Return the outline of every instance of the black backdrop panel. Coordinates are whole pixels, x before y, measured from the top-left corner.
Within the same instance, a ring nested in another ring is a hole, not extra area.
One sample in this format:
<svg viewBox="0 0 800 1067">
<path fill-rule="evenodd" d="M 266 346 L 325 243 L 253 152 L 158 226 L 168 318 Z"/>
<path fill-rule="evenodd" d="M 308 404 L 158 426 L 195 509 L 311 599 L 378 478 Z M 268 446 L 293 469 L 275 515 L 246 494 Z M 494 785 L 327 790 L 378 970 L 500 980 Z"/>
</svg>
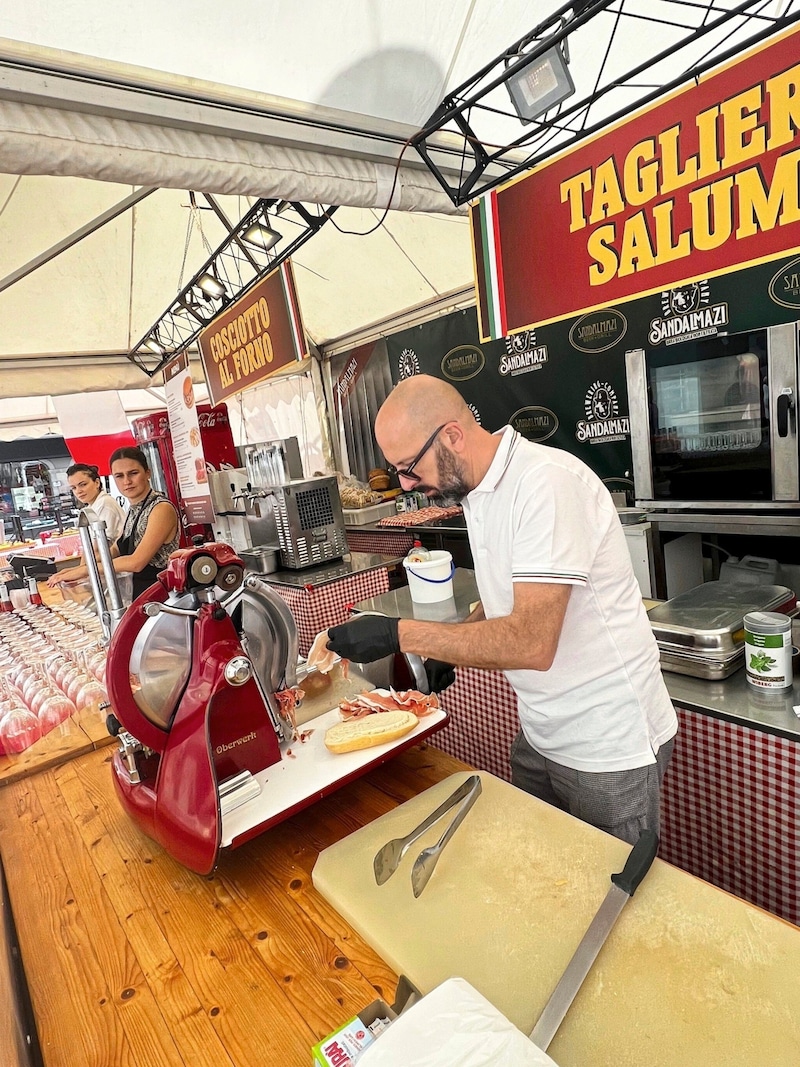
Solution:
<svg viewBox="0 0 800 1067">
<path fill-rule="evenodd" d="M 479 343 L 476 309 L 471 307 L 387 337 L 390 369 L 395 382 L 414 374 L 429 374 L 448 381 L 458 389 L 482 426 L 491 431 L 510 423 L 528 439 L 553 445 L 580 456 L 612 489 L 623 488 L 631 466 L 630 439 L 622 337 L 602 335 L 603 327 L 588 322 L 576 341 L 588 349 L 580 352 L 570 343 L 571 322 L 557 324 L 495 342 Z M 594 350 L 609 342 L 613 343 L 603 351 Z"/>
</svg>

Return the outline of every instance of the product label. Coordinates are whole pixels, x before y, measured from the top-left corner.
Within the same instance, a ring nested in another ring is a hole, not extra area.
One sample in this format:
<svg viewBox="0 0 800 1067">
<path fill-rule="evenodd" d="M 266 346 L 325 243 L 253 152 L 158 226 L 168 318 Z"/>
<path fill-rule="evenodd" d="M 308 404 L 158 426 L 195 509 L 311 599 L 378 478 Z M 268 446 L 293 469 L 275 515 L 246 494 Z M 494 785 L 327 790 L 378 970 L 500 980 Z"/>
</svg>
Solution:
<svg viewBox="0 0 800 1067">
<path fill-rule="evenodd" d="M 325 1065 L 325 1067 L 353 1067 L 362 1053 L 375 1039 L 372 1033 L 362 1020 L 357 1016 L 312 1049 L 315 1063 Z"/>
<path fill-rule="evenodd" d="M 776 689 L 789 687 L 792 683 L 791 646 L 791 631 L 779 634 L 757 634 L 745 629 L 745 664 L 748 683 L 759 688 Z"/>
</svg>

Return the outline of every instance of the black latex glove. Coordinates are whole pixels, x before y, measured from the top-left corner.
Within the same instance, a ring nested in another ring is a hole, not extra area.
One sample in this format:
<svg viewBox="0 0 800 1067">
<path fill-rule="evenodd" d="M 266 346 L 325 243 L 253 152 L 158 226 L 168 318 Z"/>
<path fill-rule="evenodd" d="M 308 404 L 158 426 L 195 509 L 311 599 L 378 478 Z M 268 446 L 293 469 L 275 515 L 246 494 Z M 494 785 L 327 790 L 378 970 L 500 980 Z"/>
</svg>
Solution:
<svg viewBox="0 0 800 1067">
<path fill-rule="evenodd" d="M 400 651 L 398 633 L 399 619 L 369 614 L 363 614 L 346 623 L 329 629 L 327 647 L 344 658 L 359 663 L 369 663 Z"/>
<path fill-rule="evenodd" d="M 451 664 L 438 660 L 428 658 L 424 664 L 428 680 L 430 692 L 434 693 L 438 693 L 452 685 L 455 680 L 455 667 Z"/>
</svg>

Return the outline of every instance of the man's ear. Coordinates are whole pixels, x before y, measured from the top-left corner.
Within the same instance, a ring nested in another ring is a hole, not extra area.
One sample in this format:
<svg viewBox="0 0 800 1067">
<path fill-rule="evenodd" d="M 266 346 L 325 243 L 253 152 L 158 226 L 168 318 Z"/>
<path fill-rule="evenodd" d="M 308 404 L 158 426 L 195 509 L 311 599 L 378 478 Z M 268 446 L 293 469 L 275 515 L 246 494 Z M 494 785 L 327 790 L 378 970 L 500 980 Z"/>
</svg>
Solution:
<svg viewBox="0 0 800 1067">
<path fill-rule="evenodd" d="M 442 433 L 452 451 L 458 454 L 462 454 L 465 448 L 466 440 L 464 430 L 457 421 L 453 421 L 446 426 Z"/>
</svg>

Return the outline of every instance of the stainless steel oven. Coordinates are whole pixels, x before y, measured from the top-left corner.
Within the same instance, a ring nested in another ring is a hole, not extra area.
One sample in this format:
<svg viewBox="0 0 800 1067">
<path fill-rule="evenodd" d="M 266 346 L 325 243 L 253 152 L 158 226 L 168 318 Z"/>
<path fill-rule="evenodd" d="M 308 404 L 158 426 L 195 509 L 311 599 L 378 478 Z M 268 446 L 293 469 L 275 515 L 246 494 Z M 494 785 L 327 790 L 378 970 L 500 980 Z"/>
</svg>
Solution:
<svg viewBox="0 0 800 1067">
<path fill-rule="evenodd" d="M 647 350 L 640 349 L 626 352 L 626 363 L 636 504 L 651 510 L 681 509 L 800 510 L 800 461 L 798 451 L 798 323 L 793 323 L 750 332 L 705 338 Z"/>
</svg>

